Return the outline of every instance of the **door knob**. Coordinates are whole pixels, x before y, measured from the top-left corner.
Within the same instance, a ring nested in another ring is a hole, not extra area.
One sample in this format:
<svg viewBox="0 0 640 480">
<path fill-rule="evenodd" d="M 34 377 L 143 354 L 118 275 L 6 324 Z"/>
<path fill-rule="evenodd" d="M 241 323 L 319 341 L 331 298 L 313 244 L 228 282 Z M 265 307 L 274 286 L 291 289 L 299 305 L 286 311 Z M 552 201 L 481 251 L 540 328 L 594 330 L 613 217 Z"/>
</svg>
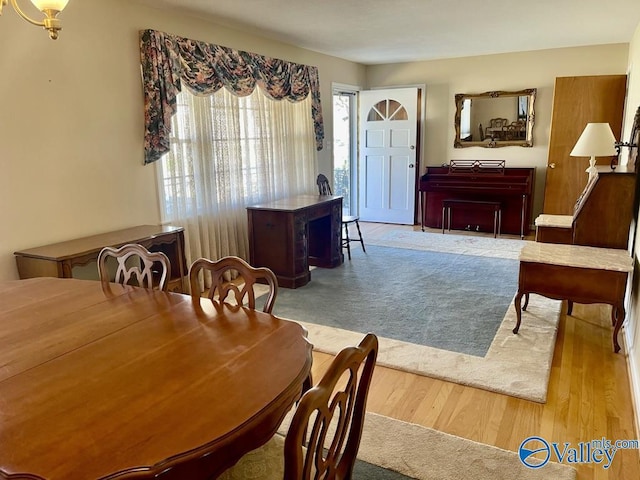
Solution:
<svg viewBox="0 0 640 480">
<path fill-rule="evenodd" d="M 556 166 L 556 164 L 554 163 L 550 163 L 548 166 L 549 168 L 554 169 Z"/>
<path fill-rule="evenodd" d="M 410 168 L 414 168 L 414 164 L 409 164 L 408 168 L 409 167 Z"/>
<path fill-rule="evenodd" d="M 410 147 L 411 150 L 414 150 L 415 148 L 414 144 L 413 146 L 412 144 Z"/>
</svg>

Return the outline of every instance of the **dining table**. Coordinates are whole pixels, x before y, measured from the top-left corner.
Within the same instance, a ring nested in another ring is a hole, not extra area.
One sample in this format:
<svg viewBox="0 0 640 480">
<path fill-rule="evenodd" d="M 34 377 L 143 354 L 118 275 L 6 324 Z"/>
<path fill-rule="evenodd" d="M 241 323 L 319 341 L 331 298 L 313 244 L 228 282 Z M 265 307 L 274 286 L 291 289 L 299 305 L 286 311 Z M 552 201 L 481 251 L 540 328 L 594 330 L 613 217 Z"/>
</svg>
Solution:
<svg viewBox="0 0 640 480">
<path fill-rule="evenodd" d="M 299 397 L 312 365 L 312 347 L 301 324 L 240 306 L 228 305 L 180 294 L 91 280 L 43 277 L 0 282 L 0 479 L 86 480 L 91 479 L 213 479 L 248 452 L 269 441 Z"/>
</svg>

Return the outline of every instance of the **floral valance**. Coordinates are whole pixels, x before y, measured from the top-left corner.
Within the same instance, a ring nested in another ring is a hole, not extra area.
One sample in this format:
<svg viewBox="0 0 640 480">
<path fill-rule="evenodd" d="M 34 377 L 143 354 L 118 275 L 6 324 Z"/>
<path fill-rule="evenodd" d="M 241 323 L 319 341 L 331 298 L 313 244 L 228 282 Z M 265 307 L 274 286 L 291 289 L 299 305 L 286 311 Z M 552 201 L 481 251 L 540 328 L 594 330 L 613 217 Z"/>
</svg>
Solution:
<svg viewBox="0 0 640 480">
<path fill-rule="evenodd" d="M 324 130 L 320 98 L 318 68 L 262 56 L 254 53 L 235 50 L 225 47 L 176 36 L 153 30 L 144 30 L 140 32 L 141 54 L 145 108 L 145 164 L 153 162 L 169 151 L 169 136 L 171 129 L 171 117 L 176 113 L 176 97 L 184 82 L 195 94 L 209 95 L 224 87 L 238 96 L 250 95 L 258 84 L 271 99 L 278 100 L 300 101 L 312 94 L 312 115 L 314 123 L 317 150 L 321 150 L 324 137 Z"/>
</svg>

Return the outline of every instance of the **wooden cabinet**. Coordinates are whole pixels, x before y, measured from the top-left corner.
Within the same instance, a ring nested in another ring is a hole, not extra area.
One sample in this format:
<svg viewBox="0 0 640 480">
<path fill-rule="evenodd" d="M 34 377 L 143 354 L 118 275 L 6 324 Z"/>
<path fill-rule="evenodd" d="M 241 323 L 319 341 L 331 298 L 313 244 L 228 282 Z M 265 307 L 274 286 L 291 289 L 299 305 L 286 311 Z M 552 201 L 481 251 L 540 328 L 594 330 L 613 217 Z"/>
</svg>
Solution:
<svg viewBox="0 0 640 480">
<path fill-rule="evenodd" d="M 588 158 L 573 157 L 569 155 L 587 123 L 598 122 L 609 123 L 616 138 L 620 140 L 626 91 L 626 75 L 604 75 L 596 76 L 562 77 L 556 78 L 554 94 L 543 212 L 547 214 L 572 215 L 575 202 L 587 183 L 588 177 L 585 171 L 588 165 Z M 596 159 L 602 164 L 610 164 L 610 157 Z"/>
<path fill-rule="evenodd" d="M 183 227 L 148 225 L 143 225 L 130 228 L 38 247 L 14 252 L 20 278 L 47 277 L 73 278 L 73 267 L 86 265 L 96 260 L 101 249 L 107 246 L 118 247 L 128 243 L 134 243 L 139 244 L 151 251 L 163 251 L 168 257 L 171 264 L 171 276 L 168 287 L 169 291 L 186 292 L 184 278 L 187 272 L 184 250 L 184 232 Z"/>
<path fill-rule="evenodd" d="M 627 249 L 629 245 L 630 230 L 634 214 L 634 202 L 637 180 L 637 175 L 633 167 L 621 166 L 612 171 L 610 166 L 599 165 L 597 175 L 587 185 L 576 201 L 573 216 L 564 216 L 542 215 L 537 220 L 537 241 L 545 243 L 565 243 L 606 248 Z M 552 217 L 557 217 L 559 222 L 554 222 Z M 548 221 L 543 217 L 548 217 Z"/>
<path fill-rule="evenodd" d="M 589 183 L 576 203 L 573 224 L 573 244 L 580 245 L 624 249 L 628 247 L 631 223 L 633 219 L 634 198 L 636 186 L 636 172 L 625 167 L 619 167 L 612 171 L 609 166 L 598 166 L 598 176 Z"/>
<path fill-rule="evenodd" d="M 344 259 L 341 239 L 342 197 L 326 195 L 302 195 L 247 207 L 249 230 L 250 262 L 253 266 L 270 268 L 276 274 L 280 287 L 295 288 L 305 285 L 310 279 L 309 265 L 332 268 L 342 264 Z"/>
</svg>

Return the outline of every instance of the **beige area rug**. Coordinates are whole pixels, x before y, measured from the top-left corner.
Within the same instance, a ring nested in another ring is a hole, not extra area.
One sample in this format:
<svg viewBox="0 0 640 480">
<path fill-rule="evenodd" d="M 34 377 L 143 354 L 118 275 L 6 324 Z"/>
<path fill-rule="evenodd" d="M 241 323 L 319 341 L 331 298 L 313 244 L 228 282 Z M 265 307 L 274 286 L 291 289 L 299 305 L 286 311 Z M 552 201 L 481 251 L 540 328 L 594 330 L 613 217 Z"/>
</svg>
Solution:
<svg viewBox="0 0 640 480">
<path fill-rule="evenodd" d="M 516 321 L 515 307 L 512 302 L 485 357 L 477 357 L 386 338 L 379 338 L 378 364 L 387 367 L 483 389 L 541 403 L 545 403 L 560 313 L 561 302 L 532 294 L 527 311 L 522 313 L 522 324 L 517 335 L 511 333 Z M 439 251 L 458 254 L 517 259 L 525 240 L 451 234 L 441 234 L 417 231 L 393 230 L 380 239 L 365 241 L 370 244 L 399 248 Z M 358 344 L 365 332 L 356 332 L 299 321 L 309 332 L 309 338 L 315 350 L 334 355 L 346 346 Z"/>
<path fill-rule="evenodd" d="M 527 311 L 523 313 L 521 326 L 517 335 L 511 333 L 516 321 L 515 309 L 512 303 L 485 357 L 472 356 L 386 338 L 379 338 L 378 365 L 475 387 L 541 403 L 545 403 L 560 310 L 560 302 L 536 295 L 531 295 Z M 309 332 L 309 338 L 315 350 L 335 355 L 345 346 L 358 344 L 365 332 L 354 332 L 310 323 L 300 322 Z"/>
<path fill-rule="evenodd" d="M 366 417 L 358 456 L 360 460 L 421 480 L 571 480 L 576 479 L 576 470 L 569 466 L 551 462 L 538 469 L 530 469 L 521 463 L 516 453 L 466 439 L 428 428 L 368 412 Z M 290 420 L 290 416 L 285 419 L 280 429 L 281 433 L 286 434 Z"/>
<path fill-rule="evenodd" d="M 521 248 L 529 241 L 525 240 L 485 236 L 473 234 L 439 233 L 403 230 L 398 229 L 390 231 L 381 237 L 370 240 L 365 238 L 365 244 L 411 249 L 435 251 L 459 254 L 511 259 L 518 259 Z"/>
</svg>

